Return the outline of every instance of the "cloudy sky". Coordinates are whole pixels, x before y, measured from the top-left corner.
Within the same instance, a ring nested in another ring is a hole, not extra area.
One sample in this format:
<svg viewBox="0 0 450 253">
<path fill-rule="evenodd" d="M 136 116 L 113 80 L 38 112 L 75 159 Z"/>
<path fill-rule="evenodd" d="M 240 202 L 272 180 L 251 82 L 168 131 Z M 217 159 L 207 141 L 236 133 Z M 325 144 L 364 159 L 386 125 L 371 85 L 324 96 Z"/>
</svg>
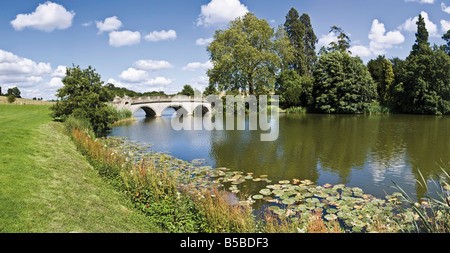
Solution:
<svg viewBox="0 0 450 253">
<path fill-rule="evenodd" d="M 425 18 L 431 43 L 443 44 L 442 36 L 450 27 L 450 0 L 444 0 L 254 0 L 168 0 L 164 1 L 134 0 L 121 1 L 115 0 L 50 0 L 0 1 L 0 85 L 3 91 L 10 87 L 18 86 L 26 98 L 38 97 L 53 99 L 57 89 L 62 86 L 61 79 L 64 75 L 66 66 L 70 67 L 74 64 L 84 68 L 90 65 L 101 75 L 103 81 L 138 91 L 163 90 L 167 93 L 176 93 L 187 83 L 202 91 L 208 82 L 206 70 L 212 66 L 205 48 L 211 42 L 215 29 L 226 29 L 228 21 L 252 11 L 257 17 L 267 19 L 273 28 L 284 23 L 287 12 L 292 6 L 301 14 L 306 12 L 310 16 L 314 30 L 319 40 L 316 50 L 335 39 L 335 35 L 329 32 L 331 25 L 340 26 L 351 38 L 353 55 L 358 55 L 366 62 L 382 53 L 389 58 L 397 56 L 403 59 L 407 56 L 414 42 L 417 16 L 421 13 Z"/>
</svg>

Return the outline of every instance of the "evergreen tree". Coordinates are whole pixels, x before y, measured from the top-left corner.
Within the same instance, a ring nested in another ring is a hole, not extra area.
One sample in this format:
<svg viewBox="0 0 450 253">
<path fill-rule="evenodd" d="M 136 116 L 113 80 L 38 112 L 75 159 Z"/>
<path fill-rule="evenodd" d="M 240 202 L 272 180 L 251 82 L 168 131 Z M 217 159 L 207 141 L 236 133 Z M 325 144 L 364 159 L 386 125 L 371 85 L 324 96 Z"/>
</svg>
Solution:
<svg viewBox="0 0 450 253">
<path fill-rule="evenodd" d="M 424 20 L 420 14 L 417 23 L 416 41 L 412 48 L 410 55 L 405 59 L 401 101 L 401 110 L 407 113 L 430 114 L 434 114 L 438 115 L 450 113 L 450 56 L 436 47 L 433 49 L 430 48 L 428 40 L 428 33 L 426 29 Z"/>
<path fill-rule="evenodd" d="M 315 50 L 316 49 L 315 45 L 318 41 L 311 24 L 310 18 L 308 14 L 303 14 L 300 18 L 300 20 L 304 27 L 305 33 L 304 40 L 304 44 L 305 48 L 304 51 L 306 59 L 306 68 L 307 74 L 309 77 L 312 73 L 313 68 L 317 61 L 317 56 Z"/>
<path fill-rule="evenodd" d="M 426 26 L 424 19 L 420 13 L 419 15 L 417 23 L 416 21 L 417 27 L 417 31 L 415 35 L 416 37 L 415 43 L 413 46 L 411 53 L 413 55 L 417 55 L 421 53 L 427 52 L 430 47 L 428 40 L 429 35 Z"/>
<path fill-rule="evenodd" d="M 348 49 L 350 48 L 350 44 L 351 40 L 350 39 L 344 32 L 342 28 L 336 26 L 332 26 L 330 30 L 330 34 L 332 32 L 339 35 L 337 35 L 338 42 L 337 43 L 333 41 L 334 42 L 330 42 L 329 47 L 326 49 L 330 52 L 336 52 L 347 53 L 351 54 L 351 53 Z"/>
<path fill-rule="evenodd" d="M 305 50 L 305 35 L 306 33 L 304 25 L 300 19 L 299 14 L 295 8 L 291 8 L 286 16 L 286 20 L 284 24 L 285 29 L 290 41 L 292 46 L 295 48 L 294 55 L 294 60 L 289 64 L 289 68 L 294 70 L 301 76 L 305 75 L 308 71 L 307 64 L 307 58 Z"/>
</svg>

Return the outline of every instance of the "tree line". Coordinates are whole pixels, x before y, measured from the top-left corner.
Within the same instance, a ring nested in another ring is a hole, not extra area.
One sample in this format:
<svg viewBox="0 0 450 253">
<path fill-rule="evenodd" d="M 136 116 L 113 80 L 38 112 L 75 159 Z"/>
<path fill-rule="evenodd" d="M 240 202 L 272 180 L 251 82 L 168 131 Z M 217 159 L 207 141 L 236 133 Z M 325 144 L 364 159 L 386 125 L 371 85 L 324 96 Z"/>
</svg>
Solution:
<svg viewBox="0 0 450 253">
<path fill-rule="evenodd" d="M 350 50 L 351 40 L 341 27 L 332 26 L 330 32 L 337 34 L 337 41 L 321 48 L 317 55 L 315 46 L 318 41 L 308 15 L 304 14 L 300 15 L 294 7 L 287 13 L 285 23 L 276 29 L 272 28 L 266 20 L 257 18 L 254 13 L 248 13 L 244 16 L 231 21 L 227 29 L 215 31 L 213 42 L 206 48 L 214 67 L 206 72 L 210 81 L 205 91 L 205 95 L 223 92 L 227 94 L 280 94 L 280 104 L 284 107 L 305 107 L 309 112 L 332 113 L 362 113 L 374 110 L 404 113 L 431 114 L 439 115 L 450 114 L 450 30 L 442 37 L 448 44 L 430 46 L 424 19 L 420 14 L 417 23 L 416 40 L 408 57 L 403 60 L 396 57 L 388 59 L 381 55 L 365 64 L 358 56 L 352 56 Z"/>
</svg>

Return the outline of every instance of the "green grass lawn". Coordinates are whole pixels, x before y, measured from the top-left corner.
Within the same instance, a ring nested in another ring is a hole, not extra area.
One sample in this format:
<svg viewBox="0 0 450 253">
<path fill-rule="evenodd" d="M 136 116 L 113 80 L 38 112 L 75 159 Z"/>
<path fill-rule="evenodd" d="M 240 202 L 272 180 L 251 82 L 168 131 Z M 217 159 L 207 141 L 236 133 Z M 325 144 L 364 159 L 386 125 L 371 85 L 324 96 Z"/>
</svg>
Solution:
<svg viewBox="0 0 450 253">
<path fill-rule="evenodd" d="M 143 214 L 132 207 L 130 202 L 120 193 L 116 191 L 102 179 L 87 161 L 76 149 L 75 145 L 63 131 L 62 123 L 53 122 L 49 115 L 49 105 L 0 105 L 0 232 L 15 233 L 49 233 L 84 232 L 94 233 L 101 232 L 105 233 L 140 232 L 162 232 L 148 221 Z"/>
</svg>

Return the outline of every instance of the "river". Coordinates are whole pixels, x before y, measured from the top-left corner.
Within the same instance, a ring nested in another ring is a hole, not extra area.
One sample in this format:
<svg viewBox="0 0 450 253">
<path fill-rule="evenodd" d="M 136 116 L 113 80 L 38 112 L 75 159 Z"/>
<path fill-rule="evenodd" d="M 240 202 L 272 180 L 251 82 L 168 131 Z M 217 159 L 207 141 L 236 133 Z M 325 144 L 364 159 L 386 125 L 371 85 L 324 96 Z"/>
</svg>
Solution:
<svg viewBox="0 0 450 253">
<path fill-rule="evenodd" d="M 171 123 L 173 109 L 167 109 L 161 118 L 145 118 L 145 113 L 140 109 L 135 115 L 137 121 L 116 126 L 109 132 L 107 136 L 120 136 L 152 145 L 151 149 L 160 152 L 166 152 L 178 158 L 189 161 L 195 159 L 205 159 L 206 164 L 215 167 L 225 167 L 235 170 L 265 175 L 274 180 L 308 179 L 320 185 L 327 184 L 344 184 L 351 187 L 359 187 L 367 193 L 381 198 L 397 190 L 392 188 L 394 182 L 400 186 L 413 198 L 422 198 L 427 191 L 416 182 L 421 179 L 420 172 L 428 183 L 430 195 L 433 196 L 436 188 L 434 181 L 442 172 L 441 167 L 450 170 L 450 116 L 410 115 L 397 114 L 389 115 L 338 115 L 316 114 L 280 114 L 278 118 L 272 117 L 272 123 L 278 123 L 279 136 L 275 141 L 267 142 L 260 141 L 261 131 L 257 130 L 195 130 L 173 130 Z"/>
</svg>

